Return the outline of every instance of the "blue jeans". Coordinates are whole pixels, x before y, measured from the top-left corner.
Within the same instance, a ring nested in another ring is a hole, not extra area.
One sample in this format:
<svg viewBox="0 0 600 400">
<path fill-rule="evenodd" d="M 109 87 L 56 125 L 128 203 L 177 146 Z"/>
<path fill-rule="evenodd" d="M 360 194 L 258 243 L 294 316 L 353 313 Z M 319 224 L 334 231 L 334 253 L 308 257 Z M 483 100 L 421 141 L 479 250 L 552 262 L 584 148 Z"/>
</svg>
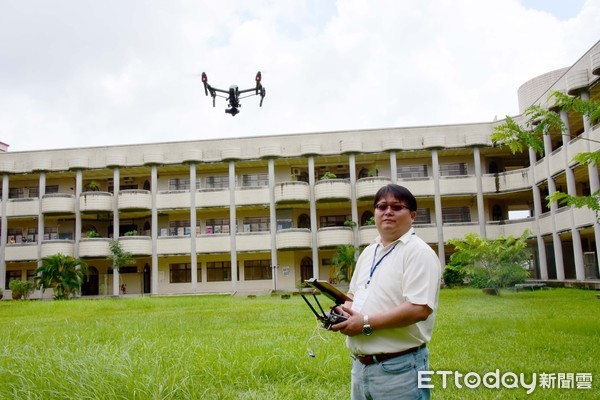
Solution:
<svg viewBox="0 0 600 400">
<path fill-rule="evenodd" d="M 353 360 L 351 379 L 352 377 L 351 400 L 392 400 L 409 399 L 430 400 L 430 389 L 418 387 L 418 370 L 428 371 L 428 359 L 429 351 L 426 347 L 415 352 L 387 360 L 383 362 L 364 366 L 359 360 Z"/>
</svg>

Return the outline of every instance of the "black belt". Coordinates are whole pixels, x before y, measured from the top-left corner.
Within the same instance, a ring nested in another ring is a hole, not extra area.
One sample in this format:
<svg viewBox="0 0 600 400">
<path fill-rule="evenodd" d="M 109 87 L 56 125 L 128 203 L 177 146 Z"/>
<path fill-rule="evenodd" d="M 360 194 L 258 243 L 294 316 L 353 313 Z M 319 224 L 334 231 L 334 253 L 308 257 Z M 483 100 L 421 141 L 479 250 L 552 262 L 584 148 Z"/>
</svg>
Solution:
<svg viewBox="0 0 600 400">
<path fill-rule="evenodd" d="M 426 347 L 426 343 L 423 343 L 422 345 L 405 350 L 400 352 L 392 353 L 387 353 L 368 355 L 354 355 L 354 358 L 360 362 L 365 365 L 369 365 L 382 362 L 389 359 L 416 352 Z"/>
</svg>

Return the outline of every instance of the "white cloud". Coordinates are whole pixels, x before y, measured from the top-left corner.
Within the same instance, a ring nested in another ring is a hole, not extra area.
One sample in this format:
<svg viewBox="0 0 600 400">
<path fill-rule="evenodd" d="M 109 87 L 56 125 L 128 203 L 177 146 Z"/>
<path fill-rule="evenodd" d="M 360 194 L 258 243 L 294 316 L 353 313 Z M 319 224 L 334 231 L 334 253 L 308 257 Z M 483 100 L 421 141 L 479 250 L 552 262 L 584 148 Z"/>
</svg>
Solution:
<svg viewBox="0 0 600 400">
<path fill-rule="evenodd" d="M 518 112 L 517 88 L 537 75 L 572 64 L 600 38 L 600 0 L 587 0 L 575 17 L 561 18 L 513 0 L 368 1 L 364 0 L 247 1 L 229 0 L 219 2 L 183 0 L 165 2 L 153 0 L 82 2 L 74 0 L 1 1 L 0 6 L 0 53 L 5 61 L 0 64 L 0 140 L 11 145 L 10 151 L 20 150 L 171 141 L 336 130 L 488 121 Z M 231 84 L 252 87 L 256 71 L 261 69 L 267 93 L 262 109 L 258 107 L 258 98 L 243 99 L 241 113 L 234 118 L 224 113 L 226 101 L 218 98 L 216 108 L 204 94 L 199 74 L 206 71 L 212 84 L 226 89 Z"/>
</svg>

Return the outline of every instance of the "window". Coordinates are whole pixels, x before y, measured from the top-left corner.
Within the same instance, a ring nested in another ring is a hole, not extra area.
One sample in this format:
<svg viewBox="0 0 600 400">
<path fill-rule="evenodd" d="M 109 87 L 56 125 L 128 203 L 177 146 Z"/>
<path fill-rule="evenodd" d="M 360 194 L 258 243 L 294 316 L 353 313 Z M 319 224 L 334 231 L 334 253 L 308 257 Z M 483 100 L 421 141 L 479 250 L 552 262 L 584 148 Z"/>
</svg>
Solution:
<svg viewBox="0 0 600 400">
<path fill-rule="evenodd" d="M 45 227 L 44 230 L 44 240 L 54 240 L 59 238 L 58 231 L 58 227 Z"/>
<path fill-rule="evenodd" d="M 430 224 L 431 222 L 430 208 L 418 208 L 417 211 L 416 217 L 414 221 L 414 224 L 418 225 L 419 224 Z"/>
<path fill-rule="evenodd" d="M 243 219 L 243 232 L 269 232 L 270 228 L 270 221 L 269 217 L 248 217 Z"/>
<path fill-rule="evenodd" d="M 245 280 L 264 280 L 272 278 L 272 273 L 271 260 L 246 260 L 244 263 Z"/>
<path fill-rule="evenodd" d="M 5 291 L 10 289 L 9 285 L 12 280 L 21 279 L 22 279 L 22 273 L 19 269 L 18 271 L 6 271 L 5 287 Z"/>
<path fill-rule="evenodd" d="M 268 174 L 246 174 L 248 175 L 243 175 L 242 184 L 243 187 L 259 187 L 268 186 Z"/>
<path fill-rule="evenodd" d="M 191 235 L 191 228 L 189 220 L 178 220 L 174 221 L 169 221 L 168 230 L 168 236 L 187 236 Z M 196 221 L 197 227 L 200 225 L 199 221 Z M 164 233 L 161 231 L 161 235 Z"/>
<path fill-rule="evenodd" d="M 25 197 L 24 192 L 24 188 L 10 188 L 9 191 L 9 199 L 14 199 L 23 198 Z"/>
<path fill-rule="evenodd" d="M 219 233 L 229 234 L 230 230 L 230 223 L 229 219 L 207 219 L 206 222 L 206 234 L 221 234 Z"/>
<path fill-rule="evenodd" d="M 427 173 L 427 165 L 403 165 L 397 167 L 397 177 L 400 179 L 423 178 L 428 176 Z"/>
<path fill-rule="evenodd" d="M 471 222 L 470 209 L 469 207 L 452 207 L 448 208 L 442 208 L 442 223 L 458 223 Z"/>
<path fill-rule="evenodd" d="M 225 189 L 229 188 L 229 178 L 226 174 L 221 176 L 210 176 L 205 179 L 206 188 L 211 189 Z"/>
<path fill-rule="evenodd" d="M 462 176 L 467 175 L 467 163 L 446 163 L 444 164 L 440 164 L 440 176 Z"/>
<path fill-rule="evenodd" d="M 191 283 L 191 263 L 176 263 L 169 265 L 170 277 L 170 283 Z M 198 264 L 197 273 L 197 282 L 201 282 L 201 271 L 200 264 Z"/>
<path fill-rule="evenodd" d="M 320 219 L 320 227 L 322 228 L 329 227 L 344 226 L 344 222 L 347 220 L 351 220 L 351 216 L 349 215 L 335 215 L 331 216 L 321 216 Z"/>
<path fill-rule="evenodd" d="M 217 262 L 207 262 L 207 281 L 210 282 L 227 281 L 231 281 L 231 261 L 219 261 Z"/>
<path fill-rule="evenodd" d="M 188 178 L 172 178 L 170 179 L 169 180 L 169 191 L 184 190 L 190 190 L 190 179 Z M 196 177 L 196 188 L 200 188 L 200 179 Z"/>
</svg>

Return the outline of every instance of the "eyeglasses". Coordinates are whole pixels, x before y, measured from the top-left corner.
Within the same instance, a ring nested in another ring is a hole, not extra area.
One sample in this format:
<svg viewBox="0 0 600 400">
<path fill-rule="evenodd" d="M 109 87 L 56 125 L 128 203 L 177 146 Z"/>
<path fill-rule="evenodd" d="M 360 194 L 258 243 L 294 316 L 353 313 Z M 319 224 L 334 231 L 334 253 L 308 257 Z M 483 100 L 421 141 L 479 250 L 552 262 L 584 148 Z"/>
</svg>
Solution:
<svg viewBox="0 0 600 400">
<path fill-rule="evenodd" d="M 405 209 L 409 210 L 409 207 L 406 206 L 401 204 L 393 204 L 379 203 L 375 205 L 375 207 L 378 211 L 383 212 L 387 211 L 388 208 L 391 208 L 392 211 L 397 212 L 402 211 L 400 210 Z"/>
</svg>

